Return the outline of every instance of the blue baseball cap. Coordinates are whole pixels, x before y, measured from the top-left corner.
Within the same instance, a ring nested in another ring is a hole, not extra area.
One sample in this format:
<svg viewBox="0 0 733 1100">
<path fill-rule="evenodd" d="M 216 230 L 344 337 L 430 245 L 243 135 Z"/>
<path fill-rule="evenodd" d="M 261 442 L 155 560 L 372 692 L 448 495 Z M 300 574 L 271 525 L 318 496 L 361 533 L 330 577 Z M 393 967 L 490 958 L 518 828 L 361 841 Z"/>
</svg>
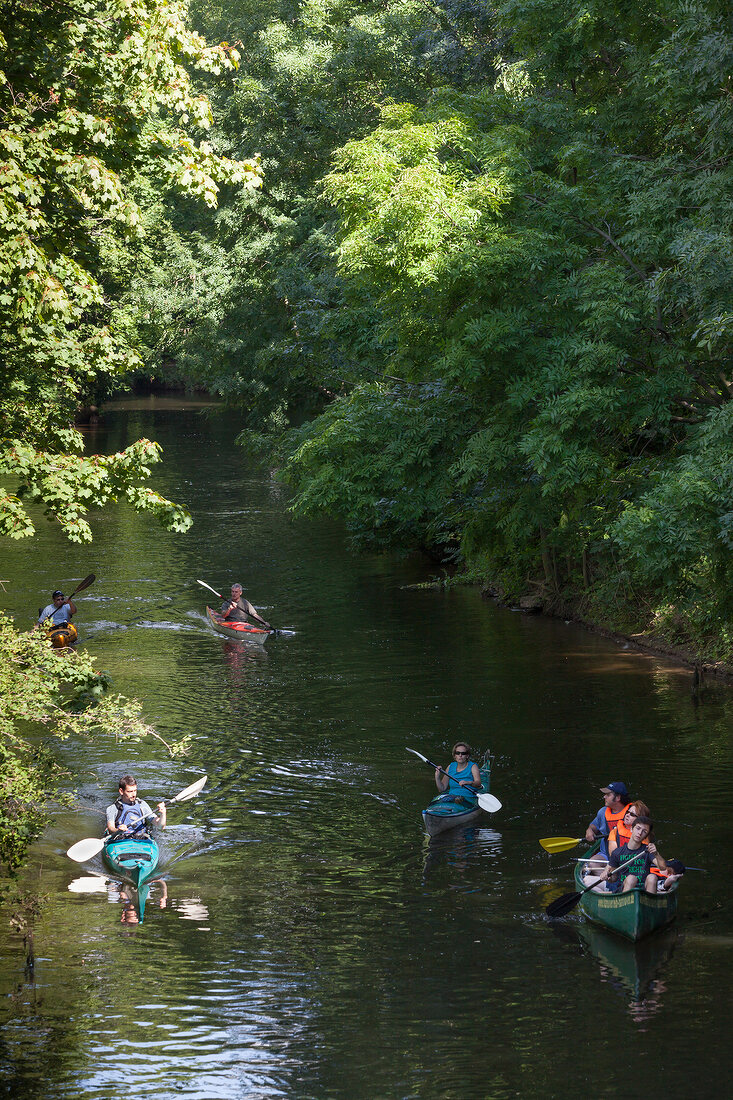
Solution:
<svg viewBox="0 0 733 1100">
<path fill-rule="evenodd" d="M 625 784 L 620 781 L 609 783 L 606 787 L 601 788 L 601 793 L 613 793 L 622 798 L 629 798 L 629 793 Z"/>
</svg>

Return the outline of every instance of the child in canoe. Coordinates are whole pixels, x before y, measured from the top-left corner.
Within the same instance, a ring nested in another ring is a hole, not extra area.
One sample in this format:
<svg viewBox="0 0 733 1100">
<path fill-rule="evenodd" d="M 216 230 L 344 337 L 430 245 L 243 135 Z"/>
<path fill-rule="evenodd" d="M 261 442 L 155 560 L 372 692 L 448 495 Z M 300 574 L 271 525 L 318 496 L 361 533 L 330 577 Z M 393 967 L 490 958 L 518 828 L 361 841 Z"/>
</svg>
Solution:
<svg viewBox="0 0 733 1100">
<path fill-rule="evenodd" d="M 601 881 L 619 878 L 617 882 L 609 882 L 609 888 L 614 892 L 627 892 L 640 885 L 649 893 L 657 893 L 660 880 L 659 876 L 651 872 L 653 866 L 663 872 L 667 871 L 667 864 L 651 838 L 653 823 L 649 817 L 641 815 L 637 817 L 631 829 L 631 836 L 626 844 L 616 848 L 611 855 L 607 866 L 600 875 Z"/>
</svg>

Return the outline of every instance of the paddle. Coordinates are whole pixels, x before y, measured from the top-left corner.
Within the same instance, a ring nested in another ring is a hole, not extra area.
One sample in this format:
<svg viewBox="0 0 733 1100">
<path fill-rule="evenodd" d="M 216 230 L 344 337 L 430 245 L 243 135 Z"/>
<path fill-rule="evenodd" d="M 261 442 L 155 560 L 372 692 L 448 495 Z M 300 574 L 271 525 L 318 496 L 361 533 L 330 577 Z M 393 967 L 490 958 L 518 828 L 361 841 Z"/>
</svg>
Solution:
<svg viewBox="0 0 733 1100">
<path fill-rule="evenodd" d="M 79 585 L 75 588 L 67 599 L 72 599 L 75 595 L 89 587 L 96 579 L 96 575 L 92 573 L 82 580 Z"/>
<path fill-rule="evenodd" d="M 685 871 L 697 871 L 701 872 L 708 873 L 706 869 L 699 868 L 685 865 Z M 583 857 L 574 857 L 574 861 L 581 862 L 586 862 L 590 858 L 592 862 L 592 857 L 585 856 Z M 670 860 L 667 860 L 668 865 Z"/>
<path fill-rule="evenodd" d="M 496 812 L 502 808 L 501 802 L 494 796 L 486 792 L 470 791 L 466 789 L 466 794 L 472 793 L 477 799 L 479 806 L 484 810 L 490 813 Z M 449 778 L 455 780 L 449 773 L 414 749 L 407 748 L 406 751 L 410 752 L 417 756 L 427 764 L 436 769 Z"/>
<path fill-rule="evenodd" d="M 273 628 L 269 628 L 268 633 L 277 636 L 291 636 L 295 634 L 295 631 L 287 629 Z M 222 594 L 218 592 L 205 582 L 201 580 L 197 579 L 197 583 L 211 592 L 220 599 L 227 599 Z"/>
<path fill-rule="evenodd" d="M 554 837 L 544 838 L 539 840 L 540 845 L 549 853 L 558 853 L 568 850 L 581 842 L 586 838 Z"/>
<path fill-rule="evenodd" d="M 591 890 L 598 885 L 601 879 L 597 878 L 588 886 L 581 891 L 563 895 L 547 906 L 545 910 L 546 914 L 551 918 L 558 918 L 565 915 L 575 908 L 579 901 L 585 893 Z"/>
<path fill-rule="evenodd" d="M 106 844 L 111 838 L 107 836 L 103 838 L 85 838 L 77 842 L 68 849 L 66 854 L 73 860 L 80 863 L 87 861 L 103 850 Z M 177 796 L 163 800 L 164 804 L 168 805 L 189 800 L 197 796 L 203 788 L 207 780 L 207 775 L 204 776 L 180 792 Z"/>
</svg>

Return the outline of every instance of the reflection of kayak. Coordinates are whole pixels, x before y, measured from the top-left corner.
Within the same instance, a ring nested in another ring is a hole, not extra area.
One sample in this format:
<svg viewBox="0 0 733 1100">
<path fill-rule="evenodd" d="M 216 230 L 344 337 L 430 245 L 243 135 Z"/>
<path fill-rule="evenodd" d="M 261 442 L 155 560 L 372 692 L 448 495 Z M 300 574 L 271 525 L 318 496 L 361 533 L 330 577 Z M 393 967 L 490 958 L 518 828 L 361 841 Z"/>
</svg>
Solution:
<svg viewBox="0 0 733 1100">
<path fill-rule="evenodd" d="M 436 796 L 423 812 L 423 820 L 427 834 L 433 836 L 456 827 L 469 825 L 478 820 L 483 812 L 476 801 L 472 797 L 445 793 Z M 480 770 L 483 785 L 481 789 L 483 793 L 489 793 L 490 763 L 488 755 Z"/>
<path fill-rule="evenodd" d="M 157 843 L 151 839 L 123 839 L 110 841 L 103 848 L 103 858 L 110 870 L 124 880 L 132 884 L 136 888 L 138 897 L 137 907 L 140 923 L 143 921 L 145 904 L 149 893 L 149 881 L 155 873 L 158 865 L 159 851 Z"/>
<path fill-rule="evenodd" d="M 76 627 L 71 623 L 66 623 L 53 627 L 46 631 L 46 635 L 54 648 L 63 648 L 74 643 L 78 640 L 78 633 Z"/>
<path fill-rule="evenodd" d="M 677 882 L 667 891 L 654 895 L 638 887 L 626 893 L 610 893 L 593 890 L 586 891 L 581 899 L 580 904 L 587 918 L 633 941 L 638 941 L 668 924 L 675 918 L 677 910 Z M 589 884 L 584 881 L 582 874 L 583 863 L 578 862 L 575 868 L 576 889 L 583 890 Z M 598 851 L 598 844 L 588 854 Z"/>
<path fill-rule="evenodd" d="M 230 638 L 262 645 L 272 631 L 241 622 L 230 622 L 223 619 L 207 605 L 206 611 L 211 625 L 215 631 Z"/>
</svg>

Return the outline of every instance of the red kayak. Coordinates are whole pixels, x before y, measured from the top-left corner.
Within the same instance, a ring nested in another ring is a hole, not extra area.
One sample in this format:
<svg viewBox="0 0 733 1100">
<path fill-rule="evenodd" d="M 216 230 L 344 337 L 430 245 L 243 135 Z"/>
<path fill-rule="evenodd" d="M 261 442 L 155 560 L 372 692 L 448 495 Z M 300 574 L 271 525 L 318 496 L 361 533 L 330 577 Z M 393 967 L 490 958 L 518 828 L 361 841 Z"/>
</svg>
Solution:
<svg viewBox="0 0 733 1100">
<path fill-rule="evenodd" d="M 215 631 L 232 639 L 263 645 L 268 637 L 274 631 L 254 626 L 244 622 L 231 622 L 224 619 L 211 608 L 207 606 L 206 610 L 210 623 Z"/>
</svg>

